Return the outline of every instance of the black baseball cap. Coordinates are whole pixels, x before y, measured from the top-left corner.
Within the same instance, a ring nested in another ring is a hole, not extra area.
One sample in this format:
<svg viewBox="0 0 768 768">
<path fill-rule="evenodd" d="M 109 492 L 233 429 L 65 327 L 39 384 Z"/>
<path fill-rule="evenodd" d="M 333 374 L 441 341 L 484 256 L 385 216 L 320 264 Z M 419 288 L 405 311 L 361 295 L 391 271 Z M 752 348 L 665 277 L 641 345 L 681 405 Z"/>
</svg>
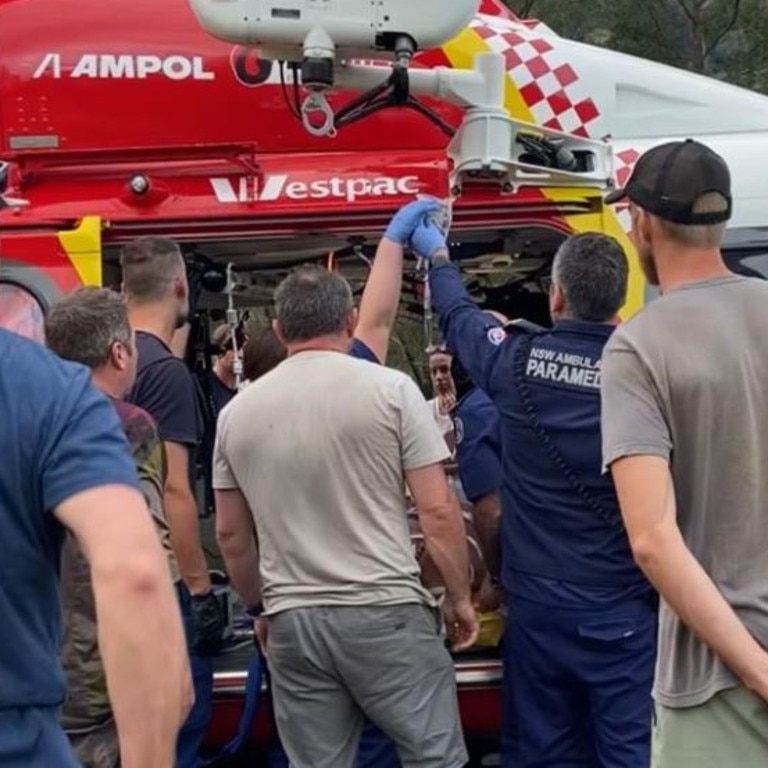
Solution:
<svg viewBox="0 0 768 768">
<path fill-rule="evenodd" d="M 731 182 L 729 169 L 723 158 L 708 147 L 692 139 L 667 143 L 650 149 L 640 157 L 626 186 L 607 195 L 605 200 L 609 205 L 628 198 L 646 211 L 670 222 L 686 225 L 708 225 L 720 223 L 730 219 L 732 212 Z M 694 213 L 695 203 L 706 193 L 719 193 L 727 204 L 723 211 Z"/>
</svg>

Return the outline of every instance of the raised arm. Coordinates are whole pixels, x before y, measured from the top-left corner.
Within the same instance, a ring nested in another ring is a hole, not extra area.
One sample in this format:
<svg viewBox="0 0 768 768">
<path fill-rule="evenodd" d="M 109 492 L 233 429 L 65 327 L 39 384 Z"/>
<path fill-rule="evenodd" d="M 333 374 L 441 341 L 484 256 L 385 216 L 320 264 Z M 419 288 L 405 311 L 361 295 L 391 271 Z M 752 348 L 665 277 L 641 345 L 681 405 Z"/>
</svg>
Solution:
<svg viewBox="0 0 768 768">
<path fill-rule="evenodd" d="M 400 209 L 392 219 L 378 247 L 370 273 L 361 300 L 358 324 L 354 336 L 369 348 L 381 364 L 385 362 L 393 327 L 396 320 L 402 289 L 403 257 L 404 247 L 409 241 L 414 230 L 427 214 L 437 209 L 438 205 L 434 200 L 426 199 L 413 202 Z"/>
<path fill-rule="evenodd" d="M 449 251 L 443 235 L 435 225 L 422 219 L 422 223 L 414 231 L 411 241 L 414 251 L 428 259 L 431 264 L 429 279 L 433 303 L 438 314 L 441 330 L 449 349 L 458 359 L 476 385 L 488 392 L 491 375 L 499 353 L 500 347 L 506 336 L 500 322 L 495 318 L 477 307 L 467 292 L 457 266 L 451 263 Z"/>
</svg>

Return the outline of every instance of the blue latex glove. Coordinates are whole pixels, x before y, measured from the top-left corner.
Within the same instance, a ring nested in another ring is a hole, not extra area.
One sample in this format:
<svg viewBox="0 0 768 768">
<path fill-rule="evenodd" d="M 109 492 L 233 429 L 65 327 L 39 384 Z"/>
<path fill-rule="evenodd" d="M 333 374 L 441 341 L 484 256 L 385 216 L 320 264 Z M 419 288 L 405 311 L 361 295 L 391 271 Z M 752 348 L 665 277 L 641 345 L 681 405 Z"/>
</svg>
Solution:
<svg viewBox="0 0 768 768">
<path fill-rule="evenodd" d="M 439 202 L 433 199 L 424 199 L 409 203 L 400 209 L 391 220 L 384 234 L 385 238 L 401 245 L 407 244 L 418 225 L 422 223 L 427 215 L 438 210 L 440 206 Z"/>
<path fill-rule="evenodd" d="M 441 230 L 432 222 L 423 218 L 411 236 L 410 245 L 411 249 L 418 255 L 429 260 L 440 250 L 447 250 L 447 246 L 445 237 Z"/>
</svg>

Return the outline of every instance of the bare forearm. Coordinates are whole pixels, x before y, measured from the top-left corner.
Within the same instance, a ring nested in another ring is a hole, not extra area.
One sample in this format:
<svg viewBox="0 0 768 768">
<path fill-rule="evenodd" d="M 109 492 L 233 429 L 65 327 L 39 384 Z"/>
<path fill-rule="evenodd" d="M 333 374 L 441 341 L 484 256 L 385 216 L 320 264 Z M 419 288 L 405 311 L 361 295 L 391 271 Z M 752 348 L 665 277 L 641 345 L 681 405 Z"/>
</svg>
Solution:
<svg viewBox="0 0 768 768">
<path fill-rule="evenodd" d="M 211 588 L 211 584 L 207 564 L 200 537 L 197 506 L 190 491 L 177 491 L 168 488 L 164 494 L 165 508 L 170 534 L 171 544 L 177 559 L 182 577 L 192 595 L 206 594 Z"/>
<path fill-rule="evenodd" d="M 95 572 L 93 581 L 98 618 L 99 644 L 106 672 L 108 687 L 119 735 L 122 768 L 168 768 L 174 764 L 177 734 L 193 698 L 186 646 L 177 599 L 164 561 L 153 571 L 145 571 L 141 576 L 116 569 L 106 575 Z"/>
<path fill-rule="evenodd" d="M 691 630 L 718 655 L 731 670 L 747 685 L 752 687 L 757 677 L 764 678 L 768 671 L 768 659 L 765 652 L 750 634 L 704 570 L 687 548 L 678 530 L 657 537 L 653 542 L 645 542 L 643 550 L 637 554 L 637 562 L 670 607 Z"/>
<path fill-rule="evenodd" d="M 403 247 L 397 243 L 384 238 L 379 243 L 367 284 L 362 297 L 360 311 L 360 320 L 369 320 L 374 325 L 390 327 L 396 318 L 402 289 Z"/>
<path fill-rule="evenodd" d="M 439 510 L 433 510 L 424 515 L 420 515 L 420 524 L 425 540 L 427 551 L 442 577 L 450 600 L 455 603 L 470 599 L 471 595 L 469 576 L 469 559 L 464 524 L 456 504 L 452 503 L 444 506 Z"/>
<path fill-rule="evenodd" d="M 373 351 L 381 362 L 385 362 L 391 331 L 396 319 L 399 306 L 402 286 L 403 256 L 403 246 L 385 238 L 380 241 L 361 301 L 358 322 L 355 335 Z"/>
<path fill-rule="evenodd" d="M 496 581 L 500 580 L 501 560 L 500 535 L 501 507 L 498 493 L 494 492 L 483 496 L 474 503 L 474 519 L 481 548 L 489 574 Z"/>
<path fill-rule="evenodd" d="M 245 547 L 235 541 L 229 541 L 224 537 L 218 536 L 218 542 L 231 583 L 246 605 L 252 605 L 261 601 L 261 585 L 259 575 L 259 564 L 258 553 L 255 544 Z"/>
<path fill-rule="evenodd" d="M 733 673 L 751 687 L 758 687 L 762 696 L 768 695 L 768 655 L 755 641 L 686 545 L 676 519 L 676 499 L 674 485 L 667 460 L 659 456 L 638 455 L 621 458 L 611 466 L 625 524 L 636 561 L 670 607 L 691 630 L 720 657 Z"/>
</svg>

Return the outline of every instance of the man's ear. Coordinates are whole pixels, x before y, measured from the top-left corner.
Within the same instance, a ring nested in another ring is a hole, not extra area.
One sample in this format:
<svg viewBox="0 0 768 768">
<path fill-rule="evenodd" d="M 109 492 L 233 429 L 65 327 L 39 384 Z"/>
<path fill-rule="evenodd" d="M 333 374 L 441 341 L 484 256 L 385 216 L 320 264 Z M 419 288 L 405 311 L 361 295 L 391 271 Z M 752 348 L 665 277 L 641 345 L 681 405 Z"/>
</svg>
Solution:
<svg viewBox="0 0 768 768">
<path fill-rule="evenodd" d="M 185 279 L 181 276 L 174 277 L 173 288 L 174 297 L 180 300 L 186 299 L 188 295 L 188 287 Z"/>
<path fill-rule="evenodd" d="M 127 351 L 123 345 L 115 341 L 110 347 L 109 358 L 110 365 L 116 369 L 122 371 L 127 367 Z"/>
<path fill-rule="evenodd" d="M 563 314 L 566 304 L 566 297 L 562 288 L 558 284 L 553 284 L 550 293 L 550 312 L 554 318 L 554 316 Z"/>
<path fill-rule="evenodd" d="M 645 243 L 650 247 L 652 243 L 656 240 L 659 228 L 661 226 L 658 219 L 647 211 L 641 210 L 640 217 L 640 229 L 644 243 Z"/>
<path fill-rule="evenodd" d="M 631 223 L 630 238 L 636 246 L 640 246 L 649 244 L 652 238 L 652 223 L 651 216 L 644 210 L 637 205 L 631 204 L 630 207 Z"/>
</svg>

